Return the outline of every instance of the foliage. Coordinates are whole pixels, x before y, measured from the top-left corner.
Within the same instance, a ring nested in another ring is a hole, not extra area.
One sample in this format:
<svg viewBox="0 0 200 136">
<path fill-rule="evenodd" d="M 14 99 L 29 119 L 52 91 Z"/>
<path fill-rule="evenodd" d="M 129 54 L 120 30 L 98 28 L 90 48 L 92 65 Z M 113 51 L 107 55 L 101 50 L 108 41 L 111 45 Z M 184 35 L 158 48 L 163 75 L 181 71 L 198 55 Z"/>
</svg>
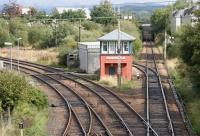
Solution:
<svg viewBox="0 0 200 136">
<path fill-rule="evenodd" d="M 10 41 L 9 26 L 7 22 L 8 21 L 3 20 L 5 19 L 0 19 L 0 47 L 3 47 L 4 46 L 4 42 Z"/>
<path fill-rule="evenodd" d="M 74 18 L 86 18 L 86 15 L 84 10 L 80 9 L 76 11 L 68 10 L 70 11 L 65 11 L 65 12 L 61 14 L 61 16 L 63 19 Z"/>
<path fill-rule="evenodd" d="M 28 83 L 26 81 L 24 76 L 20 76 L 16 73 L 8 71 L 0 71 L 0 100 L 2 103 L 1 107 L 5 110 L 8 108 L 6 107 L 11 107 L 12 109 L 16 106 L 17 106 L 19 102 L 26 102 L 30 104 L 32 104 L 38 107 L 38 108 L 42 108 L 47 105 L 47 101 L 45 97 L 41 94 L 39 90 L 35 88 Z"/>
<path fill-rule="evenodd" d="M 154 11 L 152 16 L 151 17 L 151 23 L 155 33 L 157 34 L 161 32 L 162 32 L 167 29 L 168 31 L 169 29 L 169 18 L 171 9 L 169 8 L 166 9 L 162 8 L 163 9 L 158 9 Z"/>
<path fill-rule="evenodd" d="M 77 44 L 75 40 L 75 37 L 73 36 L 68 36 L 65 40 L 63 44 L 58 48 L 59 52 L 59 56 L 58 57 L 60 66 L 61 65 L 65 65 L 66 63 L 66 56 L 67 52 L 74 50 L 76 48 Z"/>
<path fill-rule="evenodd" d="M 21 14 L 21 12 L 20 5 L 13 2 L 12 2 L 8 4 L 4 4 L 4 6 L 2 12 L 6 14 L 4 15 L 15 16 L 20 16 Z"/>
<path fill-rule="evenodd" d="M 17 40 L 18 38 L 22 38 L 24 40 L 21 40 L 21 43 L 23 43 L 19 45 L 27 45 L 28 43 L 28 31 L 27 33 L 28 26 L 26 25 L 26 21 L 19 18 L 11 18 L 9 22 L 9 31 L 13 38 L 13 42 L 17 44 Z"/>
<path fill-rule="evenodd" d="M 200 68 L 200 59 L 199 61 L 200 55 L 200 44 L 199 46 L 200 40 L 200 23 L 198 23 L 195 27 L 187 26 L 186 27 L 182 29 L 182 33 L 176 38 L 178 38 L 178 42 L 177 45 L 179 46 L 180 50 L 180 56 L 184 63 L 186 63 L 188 67 L 187 68 L 191 76 L 191 79 L 193 79 L 195 84 L 197 82 L 196 86 L 197 85 L 200 86 L 199 83 L 200 71 L 199 66 Z"/>
<path fill-rule="evenodd" d="M 138 54 L 142 48 L 142 44 L 143 44 L 141 40 L 140 39 L 136 39 L 134 43 L 133 53 L 134 51 L 135 55 L 139 55 Z"/>
<path fill-rule="evenodd" d="M 168 59 L 174 58 L 178 57 L 179 49 L 175 44 L 168 44 L 167 47 L 167 53 Z"/>
<path fill-rule="evenodd" d="M 52 37 L 52 33 L 49 27 L 46 26 L 42 24 L 37 23 L 33 25 L 29 30 L 28 34 L 28 38 L 29 44 L 33 45 L 34 48 L 45 48 L 49 46 L 50 42 L 50 38 Z"/>
<path fill-rule="evenodd" d="M 178 0 L 173 4 L 175 5 L 173 5 L 175 9 L 182 9 L 189 6 L 188 0 Z"/>
<path fill-rule="evenodd" d="M 6 135 L 9 136 L 16 136 L 20 135 L 20 130 L 19 132 L 18 124 L 19 122 L 23 122 L 24 124 L 24 136 L 45 136 L 46 134 L 46 128 L 48 120 L 48 111 L 47 107 L 43 109 L 39 109 L 36 107 L 30 104 L 26 103 L 20 102 L 15 108 L 12 115 L 12 121 L 13 127 L 6 132 Z"/>
<path fill-rule="evenodd" d="M 139 55 L 138 54 L 142 48 L 142 44 L 143 44 L 140 38 L 141 38 L 141 35 L 140 30 L 139 30 L 137 25 L 136 22 L 132 21 L 122 21 L 121 24 L 121 30 L 135 37 L 136 37 L 136 39 L 133 45 L 134 45 L 133 47 L 133 51 L 135 55 Z"/>
<path fill-rule="evenodd" d="M 38 19 L 43 19 L 48 18 L 46 12 L 44 11 L 38 11 L 35 16 L 37 20 Z"/>
<path fill-rule="evenodd" d="M 184 103 L 186 107 L 187 113 L 194 129 L 198 136 L 200 133 L 200 116 L 199 118 L 200 112 L 200 96 L 198 90 L 198 88 L 194 89 L 193 86 L 193 84 L 188 76 L 188 72 L 184 69 L 186 69 L 186 65 L 184 63 L 180 63 L 180 64 L 173 73 L 172 73 L 175 79 L 175 84 L 178 91 L 181 95 L 184 101 Z"/>
<path fill-rule="evenodd" d="M 90 21 L 85 21 L 82 23 L 82 27 L 86 30 L 97 30 L 101 29 L 101 26 L 98 24 L 94 22 Z"/>
<path fill-rule="evenodd" d="M 30 7 L 29 15 L 34 16 L 37 14 L 37 9 L 33 7 Z"/>
<path fill-rule="evenodd" d="M 117 22 L 116 20 L 116 16 L 112 9 L 112 4 L 107 0 L 104 1 L 99 4 L 101 5 L 96 6 L 95 5 L 91 11 L 91 15 L 92 21 L 102 24 L 106 25 L 115 23 Z M 102 17 L 108 17 L 106 18 L 100 18 Z"/>
</svg>

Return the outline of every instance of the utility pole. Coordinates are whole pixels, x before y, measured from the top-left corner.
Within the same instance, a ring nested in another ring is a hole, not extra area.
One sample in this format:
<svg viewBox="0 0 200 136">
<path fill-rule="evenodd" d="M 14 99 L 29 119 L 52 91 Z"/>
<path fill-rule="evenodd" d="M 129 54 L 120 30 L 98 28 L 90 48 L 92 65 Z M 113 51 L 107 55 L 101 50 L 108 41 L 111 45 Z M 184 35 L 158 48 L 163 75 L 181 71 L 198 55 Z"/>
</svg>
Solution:
<svg viewBox="0 0 200 136">
<path fill-rule="evenodd" d="M 55 33 L 56 37 L 55 42 L 57 48 L 57 19 L 55 19 L 55 31 L 56 35 Z"/>
<path fill-rule="evenodd" d="M 10 68 L 12 71 L 12 43 L 8 42 L 5 42 L 4 45 L 6 46 L 10 46 Z"/>
<path fill-rule="evenodd" d="M 18 73 L 20 71 L 19 66 L 19 55 L 20 55 L 19 51 L 19 47 L 20 41 L 22 38 L 18 38 L 17 40 L 18 44 Z"/>
<path fill-rule="evenodd" d="M 120 29 L 120 7 L 118 7 L 119 18 L 118 19 L 118 50 L 117 48 L 118 52 L 117 50 L 119 56 L 117 57 L 119 57 L 118 62 L 118 86 L 120 90 L 121 88 L 121 55 L 120 57 L 121 51 L 121 44 Z"/>
<path fill-rule="evenodd" d="M 167 34 L 165 29 L 165 35 L 164 48 L 164 60 L 166 60 L 167 56 Z"/>
<path fill-rule="evenodd" d="M 120 19 L 118 19 L 118 53 L 119 57 L 118 62 L 118 87 L 121 88 L 121 55 L 120 57 L 121 51 L 121 46 L 120 33 Z"/>
<path fill-rule="evenodd" d="M 79 21 L 79 42 L 81 42 L 81 18 Z"/>
</svg>

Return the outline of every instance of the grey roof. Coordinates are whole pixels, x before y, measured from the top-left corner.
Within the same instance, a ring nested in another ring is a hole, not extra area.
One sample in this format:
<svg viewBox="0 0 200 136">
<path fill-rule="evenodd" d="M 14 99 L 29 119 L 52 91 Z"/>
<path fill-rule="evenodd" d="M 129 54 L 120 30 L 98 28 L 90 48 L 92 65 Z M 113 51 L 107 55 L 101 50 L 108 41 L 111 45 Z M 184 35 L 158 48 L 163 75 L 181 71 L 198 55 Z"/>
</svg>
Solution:
<svg viewBox="0 0 200 136">
<path fill-rule="evenodd" d="M 182 10 L 178 10 L 174 12 L 173 13 L 173 17 L 180 17 L 184 15 L 184 9 L 180 9 Z"/>
<path fill-rule="evenodd" d="M 115 30 L 97 39 L 100 41 L 114 41 L 118 40 L 118 29 Z M 128 35 L 128 34 L 121 31 L 120 32 L 120 40 L 125 41 L 132 41 L 136 39 L 135 37 Z"/>
<path fill-rule="evenodd" d="M 182 17 L 187 15 L 191 15 L 194 11 L 199 9 L 199 6 L 194 6 L 192 7 L 183 9 L 174 11 L 173 13 L 173 17 L 181 17 L 182 15 Z"/>
</svg>

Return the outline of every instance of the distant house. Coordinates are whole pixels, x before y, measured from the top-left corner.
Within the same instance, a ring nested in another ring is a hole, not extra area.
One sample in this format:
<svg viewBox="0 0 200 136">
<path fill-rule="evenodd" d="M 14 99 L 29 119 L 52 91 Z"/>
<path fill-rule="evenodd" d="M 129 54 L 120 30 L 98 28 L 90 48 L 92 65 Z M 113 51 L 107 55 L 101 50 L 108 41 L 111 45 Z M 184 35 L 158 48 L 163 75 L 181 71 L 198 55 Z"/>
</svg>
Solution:
<svg viewBox="0 0 200 136">
<path fill-rule="evenodd" d="M 195 16 L 193 12 L 194 12 L 194 11 L 199 9 L 199 6 L 194 6 L 192 7 L 183 9 L 174 11 L 171 16 L 170 19 L 171 25 L 170 23 L 171 31 L 173 32 L 177 32 L 177 31 L 181 26 L 185 25 L 189 25 L 194 26 L 194 25 L 197 21 L 197 17 Z"/>
<path fill-rule="evenodd" d="M 91 17 L 90 15 L 91 11 L 87 8 L 77 8 L 63 7 L 56 7 L 55 9 L 57 10 L 59 14 L 61 14 L 65 12 L 68 12 L 69 10 L 74 11 L 83 10 L 85 12 L 87 20 L 88 19 L 92 18 Z"/>
<path fill-rule="evenodd" d="M 31 10 L 31 8 L 27 7 L 23 7 L 25 8 L 21 8 L 21 11 L 22 15 L 29 15 Z"/>
</svg>

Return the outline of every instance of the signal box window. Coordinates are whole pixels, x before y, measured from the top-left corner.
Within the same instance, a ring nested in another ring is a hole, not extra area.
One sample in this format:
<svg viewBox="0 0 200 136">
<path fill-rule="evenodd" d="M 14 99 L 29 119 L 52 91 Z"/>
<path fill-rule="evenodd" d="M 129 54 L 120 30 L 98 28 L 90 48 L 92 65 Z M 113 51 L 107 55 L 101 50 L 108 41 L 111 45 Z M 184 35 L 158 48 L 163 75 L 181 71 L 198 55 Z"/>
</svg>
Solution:
<svg viewBox="0 0 200 136">
<path fill-rule="evenodd" d="M 107 52 L 108 50 L 107 46 L 107 42 L 103 42 L 103 52 Z"/>
<path fill-rule="evenodd" d="M 124 51 L 129 51 L 128 45 L 127 42 L 124 42 Z"/>
</svg>

